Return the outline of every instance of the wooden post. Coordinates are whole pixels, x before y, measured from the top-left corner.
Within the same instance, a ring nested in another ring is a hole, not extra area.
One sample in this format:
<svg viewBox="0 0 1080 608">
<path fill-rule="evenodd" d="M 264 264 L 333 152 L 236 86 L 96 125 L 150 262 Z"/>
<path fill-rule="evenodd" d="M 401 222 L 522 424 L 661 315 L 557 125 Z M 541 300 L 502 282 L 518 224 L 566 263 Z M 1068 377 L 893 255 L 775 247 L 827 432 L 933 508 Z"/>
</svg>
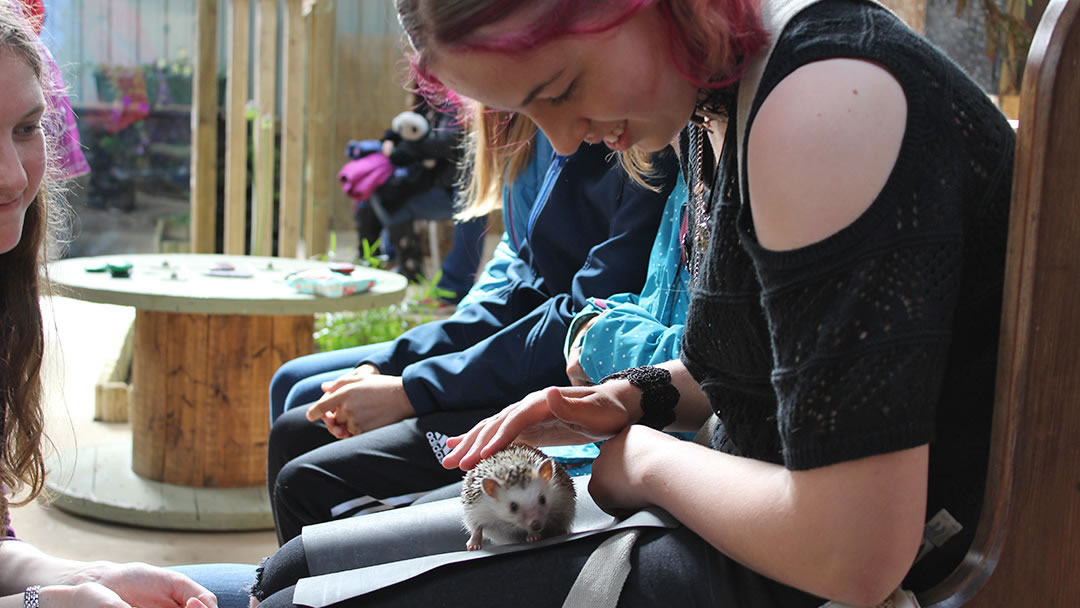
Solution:
<svg viewBox="0 0 1080 608">
<path fill-rule="evenodd" d="M 1015 113 L 1011 113 L 1004 107 L 1005 113 L 1013 119 L 1018 118 L 1019 110 L 1019 91 L 1021 71 L 1025 59 L 1023 49 L 1017 48 L 1014 37 L 1007 35 L 1004 51 L 1005 55 L 1002 61 L 997 93 L 1002 96 L 1011 95 L 1017 96 L 1015 100 L 1016 106 Z M 1028 0 L 1005 0 L 1004 12 L 1020 21 L 1025 19 L 1028 4 Z"/>
<path fill-rule="evenodd" d="M 134 335 L 134 323 L 129 328 L 119 351 L 114 358 L 107 358 L 105 366 L 95 386 L 95 393 L 94 420 L 102 422 L 128 422 L 131 397 L 130 373 L 132 362 Z"/>
<path fill-rule="evenodd" d="M 254 149 L 253 160 L 254 190 L 251 227 L 251 254 L 263 256 L 272 255 L 273 245 L 273 223 L 274 203 L 273 198 L 275 163 L 274 165 L 276 100 L 277 0 L 257 0 L 255 25 L 256 37 L 254 72 L 255 105 L 257 109 L 257 116 L 252 127 L 254 131 Z"/>
<path fill-rule="evenodd" d="M 224 240 L 224 253 L 239 255 L 246 254 L 245 239 L 246 212 L 248 204 L 246 188 L 247 184 L 247 128 L 246 107 L 248 99 L 249 49 L 250 34 L 249 29 L 250 7 L 249 0 L 231 0 L 229 27 L 229 50 L 226 89 L 225 189 Z"/>
<path fill-rule="evenodd" d="M 191 110 L 192 148 L 191 173 L 191 251 L 198 253 L 213 253 L 215 249 L 217 129 L 218 92 L 217 81 L 217 26 L 218 0 L 196 0 L 196 26 L 194 52 L 193 104 Z"/>
<path fill-rule="evenodd" d="M 335 109 L 336 103 L 334 96 L 334 41 L 336 29 L 336 0 L 317 0 L 311 6 L 308 16 L 309 47 L 307 105 L 308 126 L 307 139 L 307 156 L 305 164 L 305 233 L 306 251 L 309 256 L 326 253 L 328 245 L 329 215 L 332 198 L 332 188 L 336 186 L 335 172 L 336 168 L 331 150 L 334 139 Z"/>
<path fill-rule="evenodd" d="M 300 218 L 302 210 L 303 174 L 304 94 L 306 31 L 302 9 L 302 0 L 286 0 L 283 36 L 282 96 L 283 100 L 281 138 L 279 220 L 278 237 L 278 255 L 284 257 L 296 257 L 300 230 Z"/>
</svg>

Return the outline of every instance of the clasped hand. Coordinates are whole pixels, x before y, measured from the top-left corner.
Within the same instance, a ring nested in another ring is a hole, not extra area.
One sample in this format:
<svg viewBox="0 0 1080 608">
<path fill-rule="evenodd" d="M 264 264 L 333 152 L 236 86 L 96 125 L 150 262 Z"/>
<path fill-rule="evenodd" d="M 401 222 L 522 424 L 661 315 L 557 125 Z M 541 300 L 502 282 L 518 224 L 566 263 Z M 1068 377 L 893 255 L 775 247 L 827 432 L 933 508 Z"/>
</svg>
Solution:
<svg viewBox="0 0 1080 608">
<path fill-rule="evenodd" d="M 348 372 L 335 380 L 322 384 L 323 396 L 308 408 L 307 418 L 312 421 L 322 419 L 331 433 L 338 439 L 343 439 L 401 421 L 416 414 L 406 394 L 400 377 L 380 374 L 376 368 L 369 364 L 364 364 Z"/>
</svg>

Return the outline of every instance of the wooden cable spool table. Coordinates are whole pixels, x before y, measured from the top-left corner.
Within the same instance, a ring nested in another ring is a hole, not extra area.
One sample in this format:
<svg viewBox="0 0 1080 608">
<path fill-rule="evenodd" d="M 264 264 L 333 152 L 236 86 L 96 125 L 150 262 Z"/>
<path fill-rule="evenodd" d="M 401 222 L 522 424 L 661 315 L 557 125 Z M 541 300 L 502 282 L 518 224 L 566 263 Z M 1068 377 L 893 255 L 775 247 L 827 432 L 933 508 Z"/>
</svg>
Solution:
<svg viewBox="0 0 1080 608">
<path fill-rule="evenodd" d="M 240 488 L 264 485 L 266 446 L 269 428 L 268 386 L 274 372 L 284 361 L 313 352 L 314 313 L 369 309 L 391 305 L 402 300 L 408 281 L 397 273 L 361 268 L 355 274 L 373 277 L 377 282 L 365 293 L 333 298 L 299 293 L 285 283 L 287 274 L 328 265 L 324 262 L 262 257 L 186 254 L 141 254 L 60 260 L 48 268 L 58 295 L 99 303 L 131 306 L 136 309 L 132 367 L 133 394 L 131 468 L 142 478 L 170 484 L 200 488 Z M 90 272 L 120 259 L 132 264 L 130 278 L 115 278 L 108 272 Z M 212 276 L 213 268 L 227 268 L 218 273 L 232 276 Z"/>
</svg>

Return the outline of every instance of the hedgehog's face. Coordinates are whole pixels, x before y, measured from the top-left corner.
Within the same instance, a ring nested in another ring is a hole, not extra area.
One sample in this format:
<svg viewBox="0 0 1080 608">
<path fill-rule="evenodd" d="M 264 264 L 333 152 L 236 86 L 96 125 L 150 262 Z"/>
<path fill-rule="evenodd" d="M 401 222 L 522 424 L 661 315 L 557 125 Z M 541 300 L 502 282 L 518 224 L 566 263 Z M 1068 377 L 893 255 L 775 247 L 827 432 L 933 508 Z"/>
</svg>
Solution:
<svg viewBox="0 0 1080 608">
<path fill-rule="evenodd" d="M 548 503 L 549 497 L 547 484 L 539 480 L 522 486 L 516 486 L 505 489 L 500 501 L 505 520 L 514 524 L 528 534 L 538 534 L 545 526 L 549 510 Z"/>
<path fill-rule="evenodd" d="M 531 536 L 537 536 L 546 525 L 552 497 L 552 480 L 554 473 L 554 462 L 549 458 L 537 465 L 534 469 L 512 479 L 503 484 L 492 478 L 485 478 L 482 483 L 484 493 L 497 501 L 498 515 L 505 521 L 513 524 Z"/>
</svg>

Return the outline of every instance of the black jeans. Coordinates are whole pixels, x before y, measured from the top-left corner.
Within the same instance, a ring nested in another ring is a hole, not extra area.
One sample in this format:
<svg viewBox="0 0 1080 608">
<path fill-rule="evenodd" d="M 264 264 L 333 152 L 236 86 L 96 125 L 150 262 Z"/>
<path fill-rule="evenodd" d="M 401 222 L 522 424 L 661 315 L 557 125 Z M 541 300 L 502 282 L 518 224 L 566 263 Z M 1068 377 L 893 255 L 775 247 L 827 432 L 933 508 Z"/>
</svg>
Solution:
<svg viewBox="0 0 1080 608">
<path fill-rule="evenodd" d="M 406 420 L 347 439 L 336 440 L 321 423 L 306 420 L 306 407 L 296 407 L 283 413 L 272 426 L 268 448 L 268 483 L 279 541 L 282 545 L 300 534 L 303 526 L 406 505 L 428 491 L 459 481 L 464 475 L 459 469 L 444 469 L 440 463 L 446 437 L 463 433 L 484 418 L 496 413 L 498 409 L 484 409 L 439 412 Z"/>
</svg>

